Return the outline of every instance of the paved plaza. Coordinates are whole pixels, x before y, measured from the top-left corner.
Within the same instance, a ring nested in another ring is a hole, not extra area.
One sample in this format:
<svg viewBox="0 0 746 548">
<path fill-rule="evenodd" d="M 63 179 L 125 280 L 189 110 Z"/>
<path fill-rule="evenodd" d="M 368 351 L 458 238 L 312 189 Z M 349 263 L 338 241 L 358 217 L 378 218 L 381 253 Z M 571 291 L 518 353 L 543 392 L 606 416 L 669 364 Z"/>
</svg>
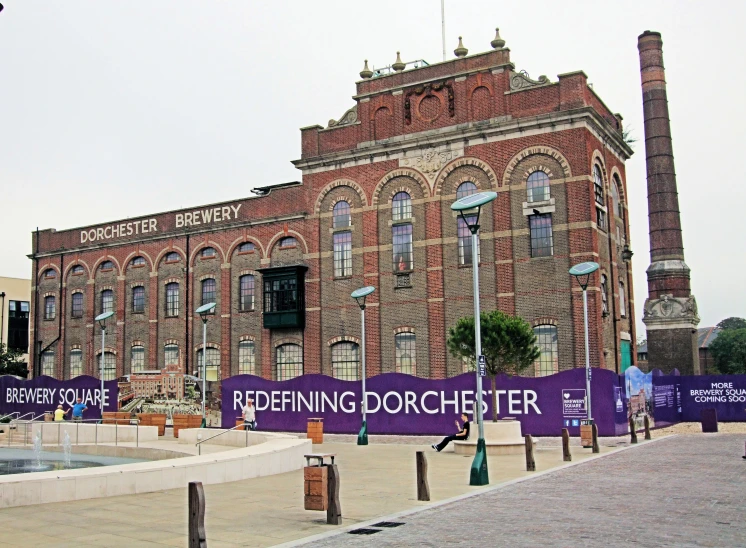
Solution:
<svg viewBox="0 0 746 548">
<path fill-rule="evenodd" d="M 308 544 L 315 547 L 350 546 L 596 546 L 692 546 L 725 547 L 746 546 L 746 461 L 740 457 L 744 454 L 744 435 L 701 435 L 664 438 L 588 462 L 462 500 L 391 520 L 405 524 L 369 535 L 342 534 Z"/>
</svg>

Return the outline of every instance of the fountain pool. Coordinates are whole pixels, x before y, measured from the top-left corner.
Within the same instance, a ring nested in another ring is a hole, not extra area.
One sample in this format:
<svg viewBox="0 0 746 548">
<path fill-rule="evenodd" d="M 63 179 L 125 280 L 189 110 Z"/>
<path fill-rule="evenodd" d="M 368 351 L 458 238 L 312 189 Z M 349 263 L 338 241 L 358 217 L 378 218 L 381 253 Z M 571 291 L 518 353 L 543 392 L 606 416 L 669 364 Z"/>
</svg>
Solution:
<svg viewBox="0 0 746 548">
<path fill-rule="evenodd" d="M 67 452 L 57 452 L 2 448 L 0 452 L 0 475 L 18 474 L 86 468 L 135 463 L 140 462 L 147 462 L 143 459 L 139 459 L 103 456 L 83 454 L 79 455 Z"/>
</svg>

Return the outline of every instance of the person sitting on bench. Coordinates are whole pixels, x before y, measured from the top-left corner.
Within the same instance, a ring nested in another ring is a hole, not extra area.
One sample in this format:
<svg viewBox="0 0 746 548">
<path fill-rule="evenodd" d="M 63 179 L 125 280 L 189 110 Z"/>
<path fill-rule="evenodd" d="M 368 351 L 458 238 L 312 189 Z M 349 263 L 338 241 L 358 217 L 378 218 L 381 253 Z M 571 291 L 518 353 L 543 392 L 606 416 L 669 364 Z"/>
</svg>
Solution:
<svg viewBox="0 0 746 548">
<path fill-rule="evenodd" d="M 445 437 L 438 445 L 434 444 L 431 446 L 439 452 L 443 450 L 451 441 L 463 441 L 468 440 L 470 431 L 470 424 L 466 413 L 462 413 L 461 417 L 463 421 L 463 426 L 462 428 L 457 419 L 455 422 L 456 426 L 459 431 L 457 434 Z"/>
</svg>

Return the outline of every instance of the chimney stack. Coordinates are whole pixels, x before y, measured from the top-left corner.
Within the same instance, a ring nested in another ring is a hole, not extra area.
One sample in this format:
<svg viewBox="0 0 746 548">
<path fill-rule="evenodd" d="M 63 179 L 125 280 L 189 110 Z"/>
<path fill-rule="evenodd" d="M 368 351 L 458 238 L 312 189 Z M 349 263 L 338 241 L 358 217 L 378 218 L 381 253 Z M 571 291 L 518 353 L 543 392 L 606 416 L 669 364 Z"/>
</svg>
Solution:
<svg viewBox="0 0 746 548">
<path fill-rule="evenodd" d="M 638 37 L 644 116 L 651 263 L 647 270 L 648 296 L 645 303 L 643 321 L 646 325 L 649 362 L 650 369 L 658 368 L 667 373 L 676 368 L 683 374 L 700 374 L 697 338 L 697 327 L 699 320 L 696 301 L 690 290 L 690 269 L 685 263 L 667 98 L 661 34 L 657 32 L 646 31 Z"/>
</svg>

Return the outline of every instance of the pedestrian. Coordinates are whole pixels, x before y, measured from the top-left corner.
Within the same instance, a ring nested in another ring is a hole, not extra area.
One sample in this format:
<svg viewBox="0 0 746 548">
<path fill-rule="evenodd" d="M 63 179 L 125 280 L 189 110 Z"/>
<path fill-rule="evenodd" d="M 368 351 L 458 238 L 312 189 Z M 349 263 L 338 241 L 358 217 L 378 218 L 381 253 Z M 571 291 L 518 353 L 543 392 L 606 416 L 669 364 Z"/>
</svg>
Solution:
<svg viewBox="0 0 746 548">
<path fill-rule="evenodd" d="M 87 408 L 82 402 L 82 398 L 77 398 L 77 402 L 73 405 L 72 410 L 72 420 L 75 422 L 81 422 L 83 419 L 83 412 L 87 410 Z"/>
<path fill-rule="evenodd" d="M 256 430 L 257 423 L 256 420 L 256 410 L 253 405 L 253 401 L 251 398 L 247 398 L 247 402 L 242 411 L 242 415 L 244 422 L 244 428 L 250 430 Z"/>
<path fill-rule="evenodd" d="M 54 421 L 57 422 L 61 422 L 65 420 L 65 415 L 71 410 L 65 411 L 63 410 L 63 406 L 60 404 L 54 412 Z"/>
<path fill-rule="evenodd" d="M 465 412 L 461 414 L 461 416 L 463 423 L 463 428 L 457 419 L 455 423 L 458 433 L 454 435 L 447 436 L 438 444 L 433 444 L 432 446 L 436 451 L 440 452 L 452 441 L 463 441 L 468 440 L 470 431 L 470 425 L 467 414 Z"/>
</svg>

